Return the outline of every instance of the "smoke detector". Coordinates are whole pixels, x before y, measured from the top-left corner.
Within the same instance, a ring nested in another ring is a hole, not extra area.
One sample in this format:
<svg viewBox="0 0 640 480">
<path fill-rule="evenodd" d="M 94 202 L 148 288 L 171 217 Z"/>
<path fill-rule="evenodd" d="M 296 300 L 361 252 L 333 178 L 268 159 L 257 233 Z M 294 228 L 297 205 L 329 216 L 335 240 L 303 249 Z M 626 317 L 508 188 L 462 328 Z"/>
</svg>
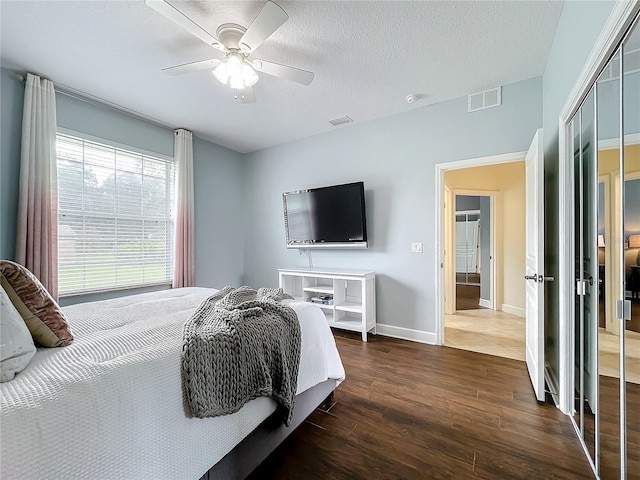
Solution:
<svg viewBox="0 0 640 480">
<path fill-rule="evenodd" d="M 417 94 L 408 94 L 406 98 L 406 102 L 409 104 L 411 104 L 415 102 L 419 99 L 419 95 Z"/>
</svg>

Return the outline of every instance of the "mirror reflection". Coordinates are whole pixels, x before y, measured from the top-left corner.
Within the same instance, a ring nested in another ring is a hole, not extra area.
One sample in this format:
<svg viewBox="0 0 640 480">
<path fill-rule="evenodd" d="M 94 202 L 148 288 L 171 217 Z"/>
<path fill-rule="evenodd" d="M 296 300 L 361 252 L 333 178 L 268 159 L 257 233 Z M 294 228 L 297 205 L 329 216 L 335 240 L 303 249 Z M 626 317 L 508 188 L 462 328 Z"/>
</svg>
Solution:
<svg viewBox="0 0 640 480">
<path fill-rule="evenodd" d="M 599 393 L 599 441 L 600 454 L 598 460 L 601 478 L 606 479 L 620 479 L 620 453 L 621 449 L 620 434 L 620 323 L 616 316 L 616 300 L 621 298 L 621 266 L 623 252 L 621 233 L 621 225 L 622 219 L 620 178 L 621 174 L 620 135 L 620 53 L 613 58 L 597 84 L 598 164 L 598 238 L 599 284 L 598 309 L 599 314 L 598 329 Z"/>
<path fill-rule="evenodd" d="M 624 354 L 623 375 L 623 403 L 621 413 L 625 423 L 626 446 L 623 441 L 622 455 L 626 461 L 624 468 L 627 478 L 638 478 L 640 474 L 640 25 L 637 20 L 636 24 L 628 38 L 624 40 L 622 48 L 623 64 L 623 109 L 624 143 L 624 274 L 625 285 L 624 295 L 628 308 L 628 313 L 622 327 L 624 331 L 622 346 Z"/>
<path fill-rule="evenodd" d="M 570 138 L 573 153 L 575 282 L 574 349 L 574 382 L 575 400 L 574 425 L 601 479 L 640 479 L 640 28 L 637 22 L 606 66 L 593 89 L 589 93 L 570 124 Z"/>
</svg>

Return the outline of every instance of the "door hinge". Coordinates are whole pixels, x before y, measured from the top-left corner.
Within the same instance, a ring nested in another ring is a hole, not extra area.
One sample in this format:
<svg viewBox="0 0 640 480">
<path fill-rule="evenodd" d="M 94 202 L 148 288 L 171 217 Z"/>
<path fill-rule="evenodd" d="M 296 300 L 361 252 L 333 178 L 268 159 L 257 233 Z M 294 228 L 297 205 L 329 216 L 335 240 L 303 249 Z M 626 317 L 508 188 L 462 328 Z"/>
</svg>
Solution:
<svg viewBox="0 0 640 480">
<path fill-rule="evenodd" d="M 624 320 L 628 321 L 631 320 L 631 301 L 627 300 L 616 300 L 616 318 L 620 320 Z"/>
</svg>

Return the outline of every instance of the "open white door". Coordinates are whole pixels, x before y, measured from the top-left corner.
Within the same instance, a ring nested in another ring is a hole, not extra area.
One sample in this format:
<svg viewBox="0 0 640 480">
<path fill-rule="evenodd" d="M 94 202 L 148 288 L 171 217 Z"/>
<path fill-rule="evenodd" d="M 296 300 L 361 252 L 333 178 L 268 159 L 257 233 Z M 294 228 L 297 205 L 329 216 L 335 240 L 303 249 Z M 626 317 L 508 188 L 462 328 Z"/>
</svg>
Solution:
<svg viewBox="0 0 640 480">
<path fill-rule="evenodd" d="M 444 239 L 445 251 L 444 260 L 445 264 L 444 273 L 445 296 L 444 311 L 444 315 L 451 315 L 455 313 L 456 304 L 455 263 L 454 226 L 454 213 L 455 209 L 453 195 L 451 190 L 446 184 L 444 187 L 444 211 L 443 215 L 444 225 Z"/>
<path fill-rule="evenodd" d="M 544 238 L 544 189 L 543 176 L 544 172 L 543 157 L 542 129 L 538 129 L 526 157 L 526 316 L 526 363 L 536 396 L 539 401 L 544 401 L 545 396 L 544 383 Z"/>
</svg>

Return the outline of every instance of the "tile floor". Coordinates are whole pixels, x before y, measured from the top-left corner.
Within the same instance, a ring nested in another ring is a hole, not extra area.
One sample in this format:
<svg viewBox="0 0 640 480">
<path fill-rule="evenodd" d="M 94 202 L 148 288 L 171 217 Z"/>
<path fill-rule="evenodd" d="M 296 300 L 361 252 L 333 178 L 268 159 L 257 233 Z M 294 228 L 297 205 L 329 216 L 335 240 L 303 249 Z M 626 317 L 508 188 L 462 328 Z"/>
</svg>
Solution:
<svg viewBox="0 0 640 480">
<path fill-rule="evenodd" d="M 525 357 L 525 323 L 523 318 L 503 312 L 486 309 L 469 310 L 459 311 L 452 315 L 445 315 L 445 345 L 451 347 L 524 361 Z"/>
<path fill-rule="evenodd" d="M 451 347 L 524 361 L 525 357 L 525 322 L 523 318 L 502 312 L 487 309 L 457 311 L 454 315 L 445 315 L 445 345 Z M 619 338 L 601 329 L 599 337 L 600 347 L 600 374 L 613 377 L 619 377 Z M 640 333 L 627 332 L 626 342 L 627 360 L 627 381 L 640 384 Z"/>
</svg>

